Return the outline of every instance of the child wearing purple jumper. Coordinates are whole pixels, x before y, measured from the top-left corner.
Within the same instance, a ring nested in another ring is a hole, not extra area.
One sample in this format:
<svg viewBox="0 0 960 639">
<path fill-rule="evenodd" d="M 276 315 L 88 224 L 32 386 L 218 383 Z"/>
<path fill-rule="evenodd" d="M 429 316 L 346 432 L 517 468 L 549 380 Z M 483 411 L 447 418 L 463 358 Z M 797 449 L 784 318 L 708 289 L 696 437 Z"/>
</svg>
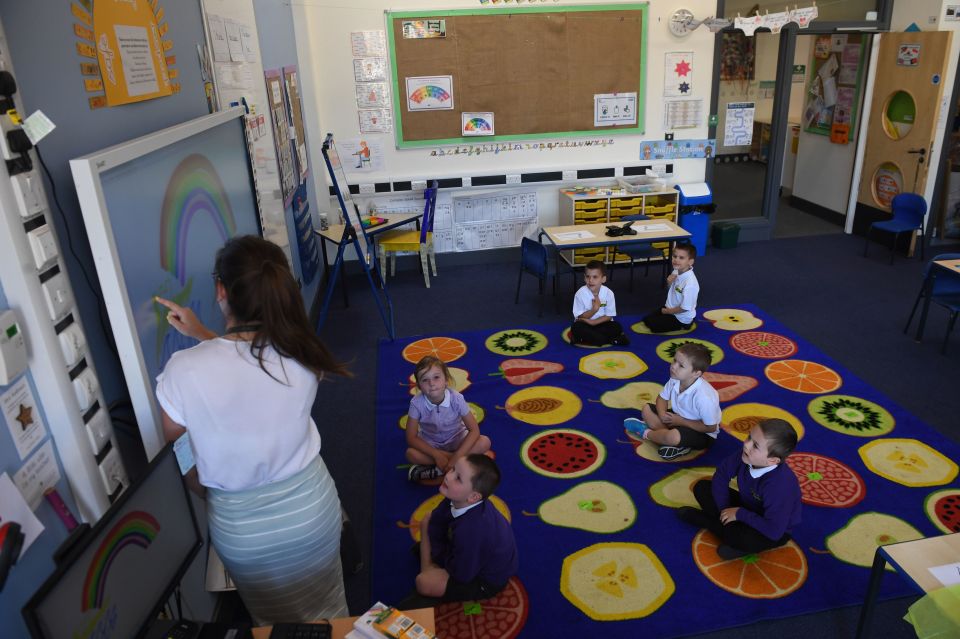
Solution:
<svg viewBox="0 0 960 639">
<path fill-rule="evenodd" d="M 427 355 L 417 363 L 414 375 L 420 393 L 411 399 L 406 428 L 407 458 L 412 464 L 407 476 L 412 482 L 441 478 L 460 458 L 473 453 L 483 454 L 491 448 L 489 438 L 480 434 L 479 426 L 462 394 L 447 386 L 453 379 L 445 363 L 437 357 Z"/>
<path fill-rule="evenodd" d="M 720 463 L 712 480 L 701 480 L 693 486 L 694 495 L 702 510 L 690 507 L 679 508 L 678 515 L 682 521 L 707 529 L 720 538 L 718 556 L 727 560 L 781 546 L 790 540 L 790 531 L 800 522 L 801 494 L 798 481 L 792 469 L 784 462 L 797 444 L 797 434 L 791 425 L 782 419 L 767 419 L 752 427 L 742 449 Z M 730 480 L 736 478 L 739 491 L 729 488 Z"/>
</svg>

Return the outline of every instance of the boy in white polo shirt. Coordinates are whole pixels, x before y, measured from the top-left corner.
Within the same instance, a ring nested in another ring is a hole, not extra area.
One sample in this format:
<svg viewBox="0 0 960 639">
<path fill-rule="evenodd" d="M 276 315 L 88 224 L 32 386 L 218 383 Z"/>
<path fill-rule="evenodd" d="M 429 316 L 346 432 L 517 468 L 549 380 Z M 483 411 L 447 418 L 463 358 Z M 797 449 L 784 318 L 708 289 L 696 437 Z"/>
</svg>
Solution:
<svg viewBox="0 0 960 639">
<path fill-rule="evenodd" d="M 693 244 L 679 244 L 674 249 L 672 255 L 672 273 L 667 277 L 668 292 L 665 305 L 644 317 L 643 322 L 652 333 L 663 333 L 688 329 L 695 319 L 697 302 L 700 287 L 693 270 L 697 250 Z"/>
<path fill-rule="evenodd" d="M 711 352 L 700 343 L 685 343 L 677 349 L 674 360 L 670 367 L 670 379 L 656 400 L 656 405 L 648 404 L 642 410 L 643 421 L 631 417 L 624 421 L 624 427 L 629 431 L 659 445 L 659 456 L 667 461 L 686 454 L 693 449 L 706 449 L 714 443 L 718 434 L 721 415 L 718 393 L 702 376 L 711 363 Z"/>
</svg>

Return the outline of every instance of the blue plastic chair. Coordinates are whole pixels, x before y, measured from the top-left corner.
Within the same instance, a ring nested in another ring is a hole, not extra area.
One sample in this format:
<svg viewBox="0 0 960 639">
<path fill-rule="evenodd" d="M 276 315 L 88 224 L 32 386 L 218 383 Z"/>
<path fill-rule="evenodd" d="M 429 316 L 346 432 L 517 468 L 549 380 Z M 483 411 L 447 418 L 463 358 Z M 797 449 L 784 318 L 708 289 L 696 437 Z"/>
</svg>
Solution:
<svg viewBox="0 0 960 639">
<path fill-rule="evenodd" d="M 901 193 L 894 197 L 891 207 L 893 218 L 889 220 L 874 222 L 868 227 L 865 238 L 864 255 L 866 257 L 871 231 L 875 228 L 890 233 L 894 233 L 894 237 L 891 246 L 890 263 L 893 265 L 897 241 L 901 233 L 921 231 L 920 244 L 921 260 L 924 259 L 925 216 L 927 209 L 926 201 L 922 196 L 912 193 Z"/>
<path fill-rule="evenodd" d="M 576 284 L 574 270 L 569 267 L 563 268 L 567 263 L 557 257 L 555 248 L 551 251 L 542 242 L 543 232 L 541 232 L 539 242 L 527 237 L 521 239 L 521 262 L 515 298 L 515 304 L 519 303 L 519 296 L 522 277 L 525 272 L 535 276 L 539 281 L 540 304 L 538 314 L 542 316 L 545 285 L 548 278 L 552 278 L 552 290 L 556 300 L 556 310 L 559 314 L 559 298 L 557 298 L 557 277 L 560 272 L 568 270 L 571 274 L 573 284 Z"/>
<path fill-rule="evenodd" d="M 933 261 L 960 259 L 960 253 L 947 253 L 937 255 L 925 265 L 923 272 L 923 282 L 904 329 L 904 334 L 908 331 L 910 324 L 923 297 L 929 294 L 929 301 L 937 304 L 947 309 L 950 313 L 948 324 L 941 348 L 941 353 L 946 353 L 949 337 L 954 327 L 960 307 L 960 273 L 934 266 Z M 925 318 L 921 316 L 921 321 L 925 322 Z M 922 325 L 918 330 L 922 332 Z"/>
<path fill-rule="evenodd" d="M 646 260 L 645 277 L 649 275 L 650 261 L 653 259 L 663 258 L 663 251 L 658 248 L 654 248 L 651 242 L 635 242 L 633 243 L 623 244 L 616 246 L 616 252 L 630 257 L 630 290 L 633 291 L 633 272 L 635 260 L 641 259 Z M 650 220 L 649 216 L 642 214 L 622 216 L 619 220 L 623 222 L 629 221 Z M 663 276 L 661 279 L 661 285 L 665 282 L 667 275 L 667 267 L 669 263 L 669 259 L 662 259 Z M 612 275 L 615 267 L 611 267 L 611 277 Z"/>
</svg>

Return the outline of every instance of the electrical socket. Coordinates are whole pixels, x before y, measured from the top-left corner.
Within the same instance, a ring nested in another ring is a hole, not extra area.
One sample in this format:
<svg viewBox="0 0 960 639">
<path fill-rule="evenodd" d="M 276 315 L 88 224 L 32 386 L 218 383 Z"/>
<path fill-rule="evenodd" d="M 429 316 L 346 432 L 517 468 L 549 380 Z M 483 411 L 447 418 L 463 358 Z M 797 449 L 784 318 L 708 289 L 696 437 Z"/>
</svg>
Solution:
<svg viewBox="0 0 960 639">
<path fill-rule="evenodd" d="M 99 385 L 92 369 L 88 368 L 73 380 L 73 385 L 76 398 L 80 406 L 81 412 L 86 411 L 96 401 Z"/>
<path fill-rule="evenodd" d="M 71 368 L 77 364 L 86 352 L 86 339 L 78 323 L 73 323 L 60 333 L 58 337 L 63 355 L 68 368 Z"/>
<path fill-rule="evenodd" d="M 74 304 L 73 298 L 67 284 L 67 280 L 62 272 L 52 277 L 47 281 L 43 282 L 41 286 L 51 319 L 55 322 L 60 320 L 70 311 Z"/>
<path fill-rule="evenodd" d="M 87 434 L 92 448 L 93 454 L 96 455 L 102 450 L 111 437 L 112 433 L 112 426 L 107 411 L 103 410 L 98 410 L 97 412 L 86 425 Z"/>
<path fill-rule="evenodd" d="M 674 139 L 674 134 L 672 133 L 665 133 L 665 140 L 668 141 L 673 141 Z"/>
<path fill-rule="evenodd" d="M 52 261 L 56 259 L 59 253 L 56 241 L 49 225 L 44 223 L 43 225 L 31 230 L 27 234 L 28 240 L 31 248 L 36 268 L 41 270 Z"/>
<path fill-rule="evenodd" d="M 25 218 L 31 217 L 42 212 L 44 208 L 43 187 L 40 176 L 33 172 L 13 175 L 11 180 L 20 215 Z"/>
<path fill-rule="evenodd" d="M 113 494 L 119 485 L 127 483 L 126 476 L 118 450 L 115 448 L 108 453 L 99 466 L 99 471 L 105 488 L 108 494 Z"/>
</svg>

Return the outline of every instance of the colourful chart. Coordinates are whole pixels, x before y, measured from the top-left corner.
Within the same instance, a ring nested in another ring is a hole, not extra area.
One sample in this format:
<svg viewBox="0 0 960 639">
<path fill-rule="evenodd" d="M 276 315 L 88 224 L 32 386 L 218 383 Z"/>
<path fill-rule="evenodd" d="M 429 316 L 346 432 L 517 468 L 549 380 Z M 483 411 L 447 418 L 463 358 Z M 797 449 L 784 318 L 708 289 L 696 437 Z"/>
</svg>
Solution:
<svg viewBox="0 0 960 639">
<path fill-rule="evenodd" d="M 417 89 L 410 94 L 409 99 L 417 103 L 421 103 L 428 99 L 433 99 L 440 102 L 445 102 L 451 99 L 450 94 L 444 89 L 440 87 L 432 85 L 427 85 Z"/>
<path fill-rule="evenodd" d="M 467 131 L 491 131 L 492 128 L 489 122 L 481 118 L 471 118 L 466 124 L 464 128 Z"/>
</svg>

